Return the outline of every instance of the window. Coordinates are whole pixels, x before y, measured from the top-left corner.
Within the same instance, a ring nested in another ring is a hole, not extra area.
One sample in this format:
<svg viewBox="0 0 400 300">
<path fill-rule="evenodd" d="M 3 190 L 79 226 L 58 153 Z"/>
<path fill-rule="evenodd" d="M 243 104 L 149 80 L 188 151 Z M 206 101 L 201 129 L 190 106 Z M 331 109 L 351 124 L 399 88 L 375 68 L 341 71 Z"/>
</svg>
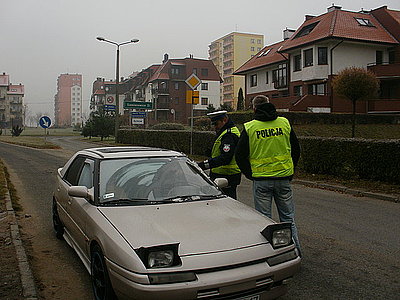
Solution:
<svg viewBox="0 0 400 300">
<path fill-rule="evenodd" d="M 305 26 L 298 32 L 294 38 L 298 38 L 309 34 L 316 26 L 319 23 L 317 22 L 310 24 Z"/>
<path fill-rule="evenodd" d="M 267 70 L 266 75 L 266 84 L 270 83 L 269 82 L 269 73 Z"/>
<path fill-rule="evenodd" d="M 193 68 L 193 74 L 197 75 L 197 68 Z"/>
<path fill-rule="evenodd" d="M 294 90 L 294 95 L 298 96 L 302 96 L 302 85 L 297 85 L 299 86 L 294 86 L 293 92 Z"/>
<path fill-rule="evenodd" d="M 308 49 L 304 51 L 304 67 L 312 66 L 313 64 L 313 49 Z"/>
<path fill-rule="evenodd" d="M 272 79 L 275 88 L 279 88 L 286 87 L 287 85 L 287 65 L 286 63 L 284 64 L 279 64 L 277 69 L 273 70 L 272 73 Z"/>
<path fill-rule="evenodd" d="M 174 83 L 175 90 L 179 90 L 179 83 L 177 82 Z"/>
<path fill-rule="evenodd" d="M 208 83 L 202 83 L 201 86 L 201 90 L 208 90 Z"/>
<path fill-rule="evenodd" d="M 327 53 L 327 47 L 318 47 L 318 65 L 324 65 L 328 64 Z"/>
<path fill-rule="evenodd" d="M 176 75 L 180 74 L 179 73 L 179 68 L 173 67 L 171 69 L 171 74 Z"/>
<path fill-rule="evenodd" d="M 376 64 L 379 65 L 377 64 L 382 64 L 383 62 L 383 52 L 381 51 L 376 51 Z"/>
<path fill-rule="evenodd" d="M 389 52 L 389 64 L 393 64 L 395 61 L 395 51 L 391 50 Z"/>
<path fill-rule="evenodd" d="M 201 71 L 201 75 L 204 76 L 208 76 L 208 69 L 204 68 L 204 70 L 202 67 Z"/>
<path fill-rule="evenodd" d="M 255 43 L 255 39 L 251 39 L 251 43 L 254 44 Z"/>
<path fill-rule="evenodd" d="M 325 93 L 326 87 L 324 83 L 319 83 L 321 84 L 309 84 L 308 87 L 308 94 L 313 95 L 325 95 Z"/>
<path fill-rule="evenodd" d="M 261 44 L 261 39 L 257 39 L 257 44 Z"/>
<path fill-rule="evenodd" d="M 251 51 L 255 51 L 255 47 L 251 47 Z"/>
<path fill-rule="evenodd" d="M 250 76 L 250 87 L 254 87 L 257 86 L 257 74 L 254 74 Z"/>
<path fill-rule="evenodd" d="M 208 105 L 208 98 L 202 97 L 201 100 L 201 105 Z"/>
<path fill-rule="evenodd" d="M 295 55 L 294 58 L 294 71 L 301 71 L 301 54 L 297 55 Z"/>
<path fill-rule="evenodd" d="M 84 164 L 82 171 L 79 178 L 78 185 L 81 186 L 85 186 L 88 188 L 92 188 L 93 186 L 93 171 L 89 160 L 87 160 Z M 92 164 L 93 166 L 93 161 Z"/>
<path fill-rule="evenodd" d="M 359 25 L 364 26 L 375 27 L 369 19 L 361 18 L 355 18 L 355 19 L 358 23 Z"/>
<path fill-rule="evenodd" d="M 83 167 L 83 162 L 84 164 L 85 158 L 84 157 L 78 156 L 72 163 L 66 172 L 63 179 L 73 186 L 76 186 L 78 183 L 79 176 L 81 171 Z"/>
</svg>

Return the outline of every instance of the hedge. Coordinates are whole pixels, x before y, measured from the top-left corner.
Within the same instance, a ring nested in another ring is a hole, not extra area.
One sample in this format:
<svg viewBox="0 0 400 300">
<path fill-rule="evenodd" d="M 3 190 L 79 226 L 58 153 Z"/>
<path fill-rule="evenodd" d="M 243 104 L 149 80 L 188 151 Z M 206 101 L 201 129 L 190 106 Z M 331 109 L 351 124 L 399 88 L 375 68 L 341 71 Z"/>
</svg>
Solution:
<svg viewBox="0 0 400 300">
<path fill-rule="evenodd" d="M 185 153 L 190 153 L 190 131 L 172 130 L 133 130 L 126 129 L 122 130 L 119 130 L 117 140 L 118 143 L 165 148 Z M 208 131 L 193 131 L 193 154 L 203 155 L 212 147 L 215 137 L 215 133 Z"/>
<path fill-rule="evenodd" d="M 399 170 L 400 160 L 400 140 L 378 140 L 334 138 L 308 137 L 299 137 L 302 150 L 299 164 L 299 168 L 308 173 L 323 174 L 329 174 L 344 178 L 356 178 L 381 181 L 391 183 L 400 183 L 400 174 Z"/>
<path fill-rule="evenodd" d="M 296 112 L 278 112 L 278 115 L 285 117 L 293 124 L 297 125 L 308 124 L 352 124 L 352 114 L 328 113 L 318 113 Z M 356 114 L 356 124 L 400 124 L 400 115 L 370 114 Z M 228 113 L 230 117 L 235 124 L 243 124 L 247 122 L 252 120 L 254 115 L 252 111 L 242 111 L 238 112 L 234 112 Z"/>
</svg>

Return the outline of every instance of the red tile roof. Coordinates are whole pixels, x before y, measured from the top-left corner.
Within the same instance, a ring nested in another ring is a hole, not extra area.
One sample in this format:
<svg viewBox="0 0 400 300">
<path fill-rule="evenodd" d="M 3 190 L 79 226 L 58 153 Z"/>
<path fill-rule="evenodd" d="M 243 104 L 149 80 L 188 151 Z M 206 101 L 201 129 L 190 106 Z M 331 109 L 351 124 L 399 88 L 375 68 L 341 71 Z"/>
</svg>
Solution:
<svg viewBox="0 0 400 300">
<path fill-rule="evenodd" d="M 385 29 L 378 21 L 375 17 L 368 13 L 358 12 L 354 12 L 336 9 L 332 11 L 310 19 L 305 21 L 285 44 L 281 51 L 285 51 L 324 39 L 329 38 L 336 38 L 360 41 L 393 44 L 398 44 L 395 38 L 389 33 Z M 315 23 L 317 23 L 314 29 L 308 34 L 300 37 L 296 37 L 302 30 L 304 27 Z M 357 22 L 356 18 L 368 20 L 373 26 L 362 26 Z"/>
<path fill-rule="evenodd" d="M 289 55 L 282 53 L 277 52 L 285 45 L 286 41 L 282 41 L 275 44 L 269 45 L 265 47 L 254 56 L 245 63 L 238 69 L 233 73 L 236 75 L 241 75 L 245 72 L 255 69 L 287 60 L 288 56 Z"/>
<path fill-rule="evenodd" d="M 8 89 L 7 94 L 20 95 L 24 95 L 24 85 L 9 85 L 9 91 Z"/>
</svg>

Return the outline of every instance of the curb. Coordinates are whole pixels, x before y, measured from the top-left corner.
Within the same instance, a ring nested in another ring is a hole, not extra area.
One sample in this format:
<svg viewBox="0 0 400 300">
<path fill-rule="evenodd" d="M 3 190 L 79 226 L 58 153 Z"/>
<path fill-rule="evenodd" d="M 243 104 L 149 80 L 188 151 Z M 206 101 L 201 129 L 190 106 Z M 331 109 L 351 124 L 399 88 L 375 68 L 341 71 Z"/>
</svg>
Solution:
<svg viewBox="0 0 400 300">
<path fill-rule="evenodd" d="M 348 188 L 343 186 L 339 186 L 322 183 L 319 183 L 310 181 L 295 179 L 293 183 L 307 186 L 315 188 L 325 189 L 344 193 L 356 196 L 373 198 L 381 200 L 388 201 L 396 203 L 400 203 L 400 196 L 396 196 L 384 194 L 370 192 L 359 190 Z"/>
<path fill-rule="evenodd" d="M 18 224 L 12 204 L 10 194 L 8 189 L 5 194 L 6 209 L 9 216 L 11 216 L 12 220 L 10 227 L 12 241 L 15 248 L 18 265 L 20 272 L 20 276 L 22 285 L 23 293 L 23 298 L 31 300 L 38 300 L 37 295 L 36 288 L 33 276 L 26 253 L 21 240 L 20 235 Z"/>
</svg>

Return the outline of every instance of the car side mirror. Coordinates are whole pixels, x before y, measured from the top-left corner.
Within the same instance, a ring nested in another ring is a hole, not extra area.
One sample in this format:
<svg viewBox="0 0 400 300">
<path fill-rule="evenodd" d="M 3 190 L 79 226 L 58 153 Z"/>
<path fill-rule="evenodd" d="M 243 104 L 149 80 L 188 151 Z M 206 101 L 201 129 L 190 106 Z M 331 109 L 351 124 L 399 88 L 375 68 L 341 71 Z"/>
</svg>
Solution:
<svg viewBox="0 0 400 300">
<path fill-rule="evenodd" d="M 78 197 L 88 199 L 91 201 L 93 201 L 93 196 L 92 189 L 89 189 L 85 186 L 72 186 L 68 188 L 68 195 L 74 197 Z"/>
<path fill-rule="evenodd" d="M 224 188 L 228 186 L 228 180 L 225 178 L 216 178 L 214 181 L 215 184 L 220 188 Z"/>
</svg>

